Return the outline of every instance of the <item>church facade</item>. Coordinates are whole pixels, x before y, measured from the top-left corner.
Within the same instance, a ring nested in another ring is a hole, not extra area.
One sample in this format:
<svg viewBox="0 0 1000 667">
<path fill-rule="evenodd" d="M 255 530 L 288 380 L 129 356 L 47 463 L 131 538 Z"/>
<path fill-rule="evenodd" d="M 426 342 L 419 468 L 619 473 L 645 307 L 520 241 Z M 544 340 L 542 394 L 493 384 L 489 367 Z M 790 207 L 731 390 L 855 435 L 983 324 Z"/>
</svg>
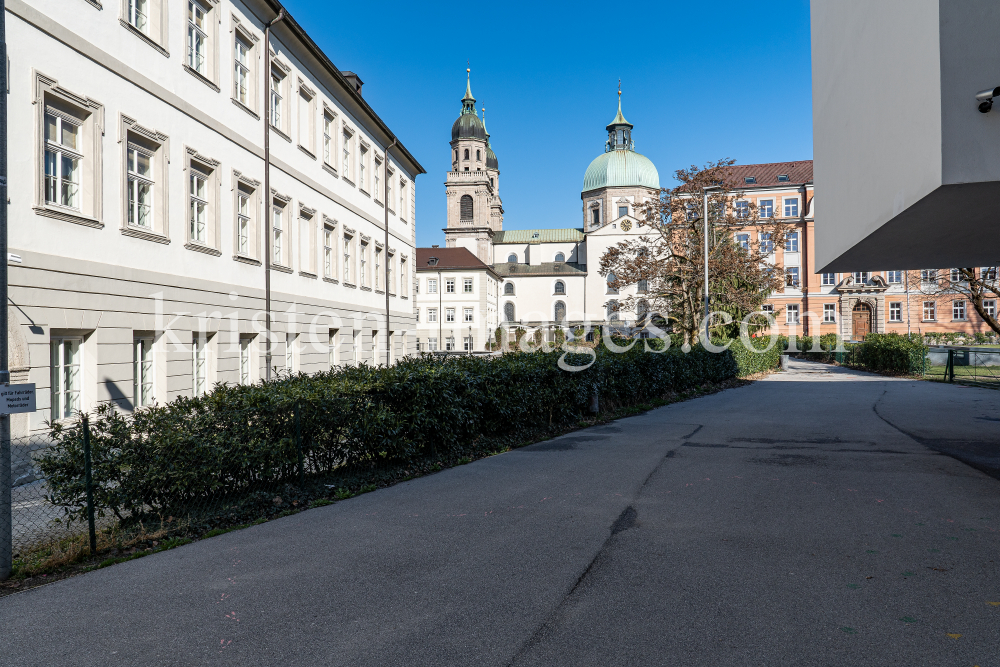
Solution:
<svg viewBox="0 0 1000 667">
<path fill-rule="evenodd" d="M 502 326 L 544 327 L 610 323 L 627 328 L 635 319 L 635 314 L 617 308 L 618 301 L 637 292 L 642 285 L 632 285 L 617 292 L 609 287 L 609 280 L 598 273 L 600 258 L 609 247 L 640 233 L 636 208 L 658 196 L 660 184 L 657 170 L 650 160 L 636 151 L 632 137 L 633 125 L 622 116 L 620 96 L 616 117 L 607 125 L 604 151 L 593 160 L 585 172 L 581 192 L 581 226 L 555 229 L 504 230 L 499 165 L 483 120 L 477 112 L 468 82 L 461 113 L 453 124 L 451 146 L 452 169 L 446 177 L 447 225 L 444 230 L 447 248 L 466 248 L 499 277 L 495 309 Z"/>
</svg>

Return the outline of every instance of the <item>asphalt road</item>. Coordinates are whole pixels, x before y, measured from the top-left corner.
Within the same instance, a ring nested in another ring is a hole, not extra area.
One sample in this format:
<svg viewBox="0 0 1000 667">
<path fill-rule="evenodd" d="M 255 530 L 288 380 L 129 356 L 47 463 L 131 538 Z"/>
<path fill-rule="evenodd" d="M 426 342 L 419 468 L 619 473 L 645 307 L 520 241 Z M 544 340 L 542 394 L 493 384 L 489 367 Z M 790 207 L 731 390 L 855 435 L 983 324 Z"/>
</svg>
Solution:
<svg viewBox="0 0 1000 667">
<path fill-rule="evenodd" d="M 576 433 L 310 511 L 0 599 L 0 665 L 408 665 L 959 665 L 1000 666 L 1000 482 L 981 471 L 1000 472 L 1000 392 L 873 376 L 794 361 L 792 370 L 753 384 Z"/>
</svg>

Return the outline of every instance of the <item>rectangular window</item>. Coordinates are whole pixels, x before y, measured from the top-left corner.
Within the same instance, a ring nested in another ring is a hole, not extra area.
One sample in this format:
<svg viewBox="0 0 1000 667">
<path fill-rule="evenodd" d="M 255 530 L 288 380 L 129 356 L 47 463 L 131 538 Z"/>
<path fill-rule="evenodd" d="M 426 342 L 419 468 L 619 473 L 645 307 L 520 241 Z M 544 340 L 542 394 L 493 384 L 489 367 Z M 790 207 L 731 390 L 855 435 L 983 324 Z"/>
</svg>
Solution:
<svg viewBox="0 0 1000 667">
<path fill-rule="evenodd" d="M 433 351 L 438 351 L 438 337 L 429 337 L 427 343 L 428 351 L 435 352 Z"/>
<path fill-rule="evenodd" d="M 343 241 L 343 279 L 345 283 L 351 283 L 351 244 L 353 239 L 351 236 L 345 235 Z"/>
<path fill-rule="evenodd" d="M 464 351 L 469 352 L 473 351 L 473 339 L 470 335 L 463 338 L 463 347 Z"/>
<path fill-rule="evenodd" d="M 463 281 L 463 293 L 469 293 L 469 294 L 473 293 L 473 278 L 465 278 Z"/>
<path fill-rule="evenodd" d="M 798 217 L 799 213 L 799 202 L 798 198 L 784 198 L 784 217 L 788 218 L 793 217 Z"/>
<path fill-rule="evenodd" d="M 774 313 L 774 308 L 773 304 L 763 304 L 761 308 L 761 312 L 771 315 Z"/>
<path fill-rule="evenodd" d="M 299 146 L 305 149 L 310 155 L 314 154 L 315 150 L 314 134 L 315 130 L 315 112 L 314 110 L 315 98 L 300 82 L 299 88 L 298 103 L 298 121 L 297 126 Z"/>
<path fill-rule="evenodd" d="M 190 68 L 202 75 L 206 75 L 207 55 L 206 10 L 200 3 L 193 0 L 189 0 L 188 5 L 188 56 L 187 63 Z"/>
<path fill-rule="evenodd" d="M 736 201 L 734 206 L 734 210 L 736 218 L 741 219 L 745 219 L 749 217 L 750 211 L 750 205 L 748 201 L 742 200 L 740 201 Z"/>
<path fill-rule="evenodd" d="M 446 279 L 446 293 L 455 293 L 455 279 Z"/>
<path fill-rule="evenodd" d="M 332 162 L 334 146 L 333 140 L 334 124 L 334 119 L 330 114 L 325 112 L 323 118 L 323 159 L 325 164 L 332 166 Z"/>
<path fill-rule="evenodd" d="M 966 320 L 966 302 L 963 300 L 954 300 L 953 303 L 953 320 L 963 321 Z"/>
<path fill-rule="evenodd" d="M 786 324 L 799 324 L 799 304 L 789 304 L 786 308 Z"/>
<path fill-rule="evenodd" d="M 430 277 L 427 281 L 427 294 L 436 294 L 438 291 L 438 280 Z"/>
<path fill-rule="evenodd" d="M 368 244 L 365 242 L 361 242 L 359 250 L 359 282 L 362 287 L 367 286 L 367 264 Z"/>
<path fill-rule="evenodd" d="M 786 267 L 785 269 L 786 287 L 799 287 L 799 267 Z"/>
<path fill-rule="evenodd" d="M 774 251 L 774 245 L 771 233 L 767 232 L 759 233 L 759 245 L 761 254 L 768 255 L 772 254 Z"/>
<path fill-rule="evenodd" d="M 323 254 L 324 276 L 331 279 L 334 275 L 334 229 L 329 226 L 324 226 L 323 235 Z"/>
<path fill-rule="evenodd" d="M 408 200 L 407 193 L 407 183 L 401 180 L 399 187 L 399 205 L 398 212 L 400 219 L 406 221 L 408 214 L 408 208 L 407 204 Z"/>
<path fill-rule="evenodd" d="M 53 112 L 46 112 L 45 120 L 45 202 L 80 210 L 80 179 L 83 156 L 81 149 L 81 127 L 79 122 L 65 114 L 57 114 Z"/>
<path fill-rule="evenodd" d="M 383 253 L 381 248 L 376 247 L 374 257 L 374 279 L 373 281 L 375 290 L 382 289 L 382 261 Z"/>
<path fill-rule="evenodd" d="M 473 323 L 473 308 L 464 308 L 463 313 L 463 321 L 467 323 Z"/>
<path fill-rule="evenodd" d="M 438 312 L 436 308 L 429 308 L 427 314 L 427 323 L 433 323 L 438 321 Z"/>
<path fill-rule="evenodd" d="M 200 396 L 204 395 L 206 391 L 207 375 L 207 342 L 205 336 L 196 334 L 192 343 L 192 391 L 194 396 Z"/>
<path fill-rule="evenodd" d="M 368 156 L 368 150 L 362 146 L 359 151 L 359 159 L 358 164 L 359 168 L 358 183 L 360 189 L 366 190 L 366 164 Z"/>
<path fill-rule="evenodd" d="M 133 339 L 133 407 L 142 407 L 151 405 L 154 399 L 153 394 L 153 338 L 142 337 Z"/>
<path fill-rule="evenodd" d="M 280 130 L 282 126 L 284 109 L 282 91 L 283 81 L 284 77 L 272 69 L 270 78 L 271 82 L 270 101 L 270 122 L 273 127 Z"/>
<path fill-rule="evenodd" d="M 854 282 L 858 284 L 867 284 L 869 280 L 870 276 L 869 272 L 854 272 L 853 275 Z"/>
<path fill-rule="evenodd" d="M 600 225 L 600 208 L 592 208 L 592 225 L 596 227 Z"/>
<path fill-rule="evenodd" d="M 387 254 L 387 291 L 393 294 L 396 294 L 396 289 L 394 269 L 395 255 L 393 254 Z M 401 273 L 405 266 L 401 264 Z"/>
<path fill-rule="evenodd" d="M 961 272 L 958 268 L 954 268 L 950 270 L 950 281 L 954 283 L 957 282 L 962 282 L 962 277 Z"/>
<path fill-rule="evenodd" d="M 823 317 L 823 323 L 836 323 L 836 304 L 824 304 Z"/>
<path fill-rule="evenodd" d="M 149 0 L 128 0 L 127 13 L 127 19 L 130 24 L 144 34 L 148 34 L 149 30 Z"/>
<path fill-rule="evenodd" d="M 887 282 L 891 284 L 899 284 L 903 282 L 902 271 L 887 271 Z"/>
<path fill-rule="evenodd" d="M 351 156 L 350 151 L 350 147 L 351 135 L 345 131 L 342 138 L 342 175 L 346 178 L 350 178 L 350 160 Z"/>
<path fill-rule="evenodd" d="M 445 322 L 455 322 L 455 308 L 446 308 L 446 317 Z"/>
<path fill-rule="evenodd" d="M 785 238 L 785 252 L 799 252 L 799 236 L 798 232 L 789 232 Z"/>
<path fill-rule="evenodd" d="M 739 233 L 741 234 L 736 234 L 735 239 L 737 245 L 745 250 L 749 250 L 750 240 L 750 235 L 746 233 Z"/>
<path fill-rule="evenodd" d="M 51 420 L 69 418 L 81 410 L 82 352 L 82 338 L 53 338 L 51 342 Z"/>
<path fill-rule="evenodd" d="M 245 386 L 251 384 L 251 378 L 252 360 L 251 356 L 252 346 L 252 339 L 248 337 L 241 337 L 239 341 L 240 349 L 240 384 Z"/>
<path fill-rule="evenodd" d="M 933 301 L 923 301 L 923 321 L 936 321 L 936 303 Z"/>
<path fill-rule="evenodd" d="M 637 283 L 637 292 L 642 293 L 648 293 L 648 279 L 640 279 Z"/>
<path fill-rule="evenodd" d="M 902 302 L 889 302 L 889 322 L 902 322 Z"/>
<path fill-rule="evenodd" d="M 835 285 L 836 283 L 836 273 L 822 273 L 822 285 L 826 286 Z"/>
<path fill-rule="evenodd" d="M 329 329 L 328 348 L 328 361 L 331 369 L 335 368 L 339 362 L 338 340 L 339 330 L 337 329 Z"/>
<path fill-rule="evenodd" d="M 235 39 L 234 66 L 234 97 L 238 102 L 246 107 L 250 108 L 252 104 L 250 88 L 250 59 L 251 47 L 238 35 Z"/>
<path fill-rule="evenodd" d="M 272 207 L 272 262 L 278 265 L 283 265 L 284 236 L 283 221 L 284 206 L 274 205 Z"/>
<path fill-rule="evenodd" d="M 380 173 L 382 165 L 381 160 L 375 159 L 373 167 L 373 194 L 376 201 L 382 201 L 382 194 L 380 190 Z M 390 203 L 387 199 L 386 204 Z"/>
<path fill-rule="evenodd" d="M 192 169 L 190 173 L 190 239 L 195 242 L 204 244 L 206 240 L 206 226 L 208 209 L 207 176 Z"/>
<path fill-rule="evenodd" d="M 296 353 L 296 335 L 291 333 L 286 334 L 285 349 L 285 370 L 290 373 L 296 372 Z"/>
<path fill-rule="evenodd" d="M 981 272 L 981 279 L 984 281 L 997 281 L 997 269 L 996 265 L 991 267 L 982 267 Z"/>
<path fill-rule="evenodd" d="M 152 154 L 135 145 L 129 145 L 127 150 L 128 224 L 149 229 L 153 228 L 153 220 L 152 211 L 154 184 L 153 163 Z"/>
<path fill-rule="evenodd" d="M 774 199 L 762 199 L 758 201 L 758 205 L 760 218 L 769 218 L 773 217 Z"/>
<path fill-rule="evenodd" d="M 986 315 L 995 319 L 996 315 L 996 299 L 985 299 L 983 302 L 983 309 Z"/>
<path fill-rule="evenodd" d="M 450 336 L 445 339 L 445 347 L 446 351 L 455 351 L 455 338 L 452 336 Z"/>
<path fill-rule="evenodd" d="M 937 281 L 937 270 L 921 270 L 921 282 L 928 283 L 933 283 Z"/>
<path fill-rule="evenodd" d="M 237 248 L 238 254 L 245 256 L 250 256 L 251 205 L 250 200 L 251 194 L 241 187 L 237 191 Z"/>
<path fill-rule="evenodd" d="M 628 207 L 626 206 L 619 206 L 618 209 L 618 218 L 623 217 L 628 215 Z"/>
</svg>

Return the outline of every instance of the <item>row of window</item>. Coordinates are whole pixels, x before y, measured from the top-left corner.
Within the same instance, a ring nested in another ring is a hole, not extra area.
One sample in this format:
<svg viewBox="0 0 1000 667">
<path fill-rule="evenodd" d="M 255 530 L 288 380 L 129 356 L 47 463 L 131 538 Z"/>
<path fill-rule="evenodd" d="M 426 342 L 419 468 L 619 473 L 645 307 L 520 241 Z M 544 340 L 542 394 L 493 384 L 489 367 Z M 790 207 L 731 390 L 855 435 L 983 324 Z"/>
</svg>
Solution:
<svg viewBox="0 0 1000 667">
<path fill-rule="evenodd" d="M 760 232 L 758 236 L 759 249 L 762 254 L 769 255 L 774 252 L 774 244 L 771 233 L 767 232 Z M 785 252 L 799 252 L 799 232 L 793 231 L 785 234 L 785 243 L 784 248 Z M 751 238 L 749 233 L 744 232 L 735 234 L 735 240 L 738 245 L 746 250 L 750 249 Z"/>
<path fill-rule="evenodd" d="M 426 314 L 425 319 L 426 323 L 438 323 L 439 308 L 426 308 Z M 462 311 L 462 322 L 467 323 L 474 323 L 474 315 L 475 309 L 471 307 L 465 307 L 461 309 Z M 444 322 L 453 323 L 458 321 L 456 318 L 457 308 L 444 308 L 445 316 Z M 421 323 L 421 308 L 415 309 L 416 321 Z"/>
<path fill-rule="evenodd" d="M 565 253 L 561 252 L 557 252 L 552 259 L 556 263 L 562 263 L 566 262 L 566 258 Z M 519 259 L 517 253 L 510 253 L 507 258 L 507 263 L 519 263 Z"/>
<path fill-rule="evenodd" d="M 438 278 L 426 278 L 426 294 L 437 294 L 439 286 Z M 474 293 L 474 278 L 462 278 L 462 292 L 467 294 Z M 444 278 L 444 293 L 456 293 L 456 278 Z M 420 280 L 418 279 L 416 283 L 417 292 L 419 293 L 420 287 Z"/>
<path fill-rule="evenodd" d="M 799 217 L 799 197 L 783 197 L 782 202 L 783 218 L 795 218 Z M 775 198 L 757 199 L 758 214 L 761 219 L 768 219 L 774 217 L 775 203 Z M 734 203 L 734 213 L 736 218 L 748 218 L 750 214 L 750 202 L 746 200 L 739 200 Z"/>
<path fill-rule="evenodd" d="M 434 352 L 440 350 L 438 337 L 434 336 L 426 338 L 426 343 L 422 342 L 420 338 L 416 338 L 416 348 L 418 352 Z M 444 351 L 457 351 L 455 336 L 444 337 Z M 465 336 L 463 339 L 463 351 L 470 352 L 475 349 L 474 336 Z"/>
<path fill-rule="evenodd" d="M 342 176 L 349 185 L 356 183 L 365 194 L 372 193 L 376 201 L 384 200 L 391 210 L 395 204 L 401 220 L 408 220 L 407 180 L 401 178 L 397 189 L 392 178 L 393 170 L 383 166 L 384 158 L 375 154 L 368 143 L 345 121 L 339 121 L 339 113 L 302 79 L 297 78 L 297 145 L 316 160 L 317 123 L 322 127 L 321 152 L 324 167 L 335 176 Z M 186 0 L 186 50 L 185 69 L 219 92 L 220 82 L 218 26 L 221 21 L 219 4 L 205 0 Z M 258 82 L 259 38 L 234 14 L 232 18 L 232 100 L 256 118 L 259 112 L 257 98 Z M 272 56 L 270 71 L 265 78 L 268 83 L 268 101 L 271 126 L 287 139 L 292 141 L 292 67 Z M 165 42 L 168 0 L 123 0 L 123 19 L 128 27 L 162 51 L 166 49 Z"/>
<path fill-rule="evenodd" d="M 887 323 L 900 323 L 904 321 L 904 302 L 887 302 Z M 952 305 L 952 321 L 968 321 L 968 309 L 966 300 L 953 300 Z M 937 322 L 937 301 L 922 301 L 922 322 Z M 785 306 L 786 312 L 786 324 L 800 324 L 800 306 L 796 304 L 789 304 Z M 837 304 L 829 303 L 823 305 L 823 323 L 837 323 Z M 991 317 L 996 317 L 996 299 L 990 299 L 983 302 L 985 312 Z M 767 313 L 773 314 L 774 308 L 772 304 L 765 304 L 762 310 Z"/>
</svg>

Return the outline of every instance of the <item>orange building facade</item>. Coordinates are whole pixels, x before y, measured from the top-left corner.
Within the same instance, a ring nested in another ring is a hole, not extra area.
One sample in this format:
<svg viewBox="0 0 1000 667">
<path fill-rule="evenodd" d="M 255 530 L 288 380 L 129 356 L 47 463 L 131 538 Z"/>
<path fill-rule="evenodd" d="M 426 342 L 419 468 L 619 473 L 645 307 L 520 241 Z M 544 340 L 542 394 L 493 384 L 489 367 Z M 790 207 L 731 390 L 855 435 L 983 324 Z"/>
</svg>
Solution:
<svg viewBox="0 0 1000 667">
<path fill-rule="evenodd" d="M 878 271 L 847 273 L 818 273 L 815 261 L 815 202 L 812 164 L 812 160 L 791 162 L 732 166 L 727 181 L 738 201 L 755 203 L 761 218 L 776 218 L 787 224 L 785 244 L 773 244 L 767 234 L 754 225 L 736 232 L 736 242 L 746 245 L 759 244 L 770 251 L 768 259 L 785 272 L 786 286 L 780 293 L 772 294 L 763 309 L 774 314 L 779 332 L 800 335 L 838 333 L 848 340 L 860 340 L 868 333 L 993 333 L 960 290 L 942 288 L 942 282 L 946 285 L 951 269 L 923 271 Z M 985 308 L 995 314 L 997 299 L 984 300 Z M 996 267 L 983 267 L 977 271 L 996 271 Z"/>
</svg>

